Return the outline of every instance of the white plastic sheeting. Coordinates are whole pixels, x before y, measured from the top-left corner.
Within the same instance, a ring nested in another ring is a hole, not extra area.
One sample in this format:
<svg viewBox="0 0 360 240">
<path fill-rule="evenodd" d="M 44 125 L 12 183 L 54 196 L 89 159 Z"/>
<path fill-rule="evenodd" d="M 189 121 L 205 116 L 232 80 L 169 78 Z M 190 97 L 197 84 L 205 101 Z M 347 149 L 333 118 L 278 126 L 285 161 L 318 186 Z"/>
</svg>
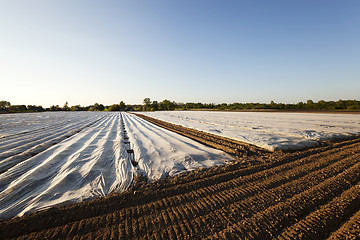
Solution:
<svg viewBox="0 0 360 240">
<path fill-rule="evenodd" d="M 299 149 L 304 147 L 317 146 L 319 141 L 346 137 L 360 134 L 360 114 L 327 114 L 305 113 L 285 113 L 263 112 L 223 112 L 201 111 L 159 111 L 157 112 L 143 112 L 142 114 L 176 124 L 195 129 L 253 144 L 272 151 L 279 149 Z"/>
<path fill-rule="evenodd" d="M 156 179 L 167 176 L 173 176 L 179 173 L 200 168 L 223 164 L 225 160 L 231 160 L 230 156 L 221 151 L 208 147 L 190 139 L 165 129 L 159 127 L 133 115 L 125 114 L 124 117 L 124 121 L 127 128 L 127 132 L 135 155 L 135 160 L 138 162 L 139 170 L 142 174 L 153 180 Z"/>
<path fill-rule="evenodd" d="M 113 191 L 123 191 L 128 188 L 136 174 L 140 173 L 153 179 L 175 174 L 201 167 L 207 167 L 223 163 L 232 158 L 226 154 L 149 123 L 133 115 L 125 113 L 96 113 L 92 115 L 88 113 L 67 113 L 58 121 L 54 120 L 54 127 L 49 120 L 42 126 L 41 121 L 31 121 L 32 117 L 41 118 L 42 114 L 46 115 L 49 113 L 40 113 L 33 115 L 18 114 L 6 116 L 7 122 L 1 125 L 11 129 L 12 116 L 16 125 L 10 135 L 8 130 L 0 130 L 0 148 L 3 152 L 7 152 L 0 161 L 0 168 L 2 172 L 0 176 L 0 218 L 5 219 L 48 208 L 56 205 L 80 201 L 106 195 Z M 67 128 L 72 135 L 50 147 L 45 144 L 46 148 L 37 153 L 33 156 L 24 154 L 17 148 L 35 141 L 37 146 L 28 146 L 33 148 L 48 142 L 54 136 L 65 134 Z M 122 121 L 124 122 L 125 130 L 135 154 L 135 159 L 139 164 L 135 169 L 129 160 L 124 141 L 124 130 Z M 16 163 L 9 166 L 9 159 L 16 159 Z M 21 125 L 20 120 L 27 124 L 28 128 Z M 73 123 L 77 126 L 72 129 Z M 17 144 L 20 140 L 22 144 Z"/>
</svg>

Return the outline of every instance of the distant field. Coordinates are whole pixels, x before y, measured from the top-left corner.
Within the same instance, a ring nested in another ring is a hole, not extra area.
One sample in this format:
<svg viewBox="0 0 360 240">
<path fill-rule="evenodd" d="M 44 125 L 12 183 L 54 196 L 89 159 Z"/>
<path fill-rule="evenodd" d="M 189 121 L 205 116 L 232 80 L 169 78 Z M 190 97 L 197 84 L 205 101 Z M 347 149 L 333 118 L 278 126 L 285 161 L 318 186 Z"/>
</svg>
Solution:
<svg viewBox="0 0 360 240">
<path fill-rule="evenodd" d="M 301 149 L 305 147 L 317 146 L 320 141 L 355 136 L 360 134 L 360 115 L 356 114 L 337 114 L 303 113 L 254 112 L 228 112 L 206 111 L 159 111 L 155 112 L 143 112 L 142 114 L 172 123 L 226 137 L 252 144 L 270 150 Z"/>
</svg>

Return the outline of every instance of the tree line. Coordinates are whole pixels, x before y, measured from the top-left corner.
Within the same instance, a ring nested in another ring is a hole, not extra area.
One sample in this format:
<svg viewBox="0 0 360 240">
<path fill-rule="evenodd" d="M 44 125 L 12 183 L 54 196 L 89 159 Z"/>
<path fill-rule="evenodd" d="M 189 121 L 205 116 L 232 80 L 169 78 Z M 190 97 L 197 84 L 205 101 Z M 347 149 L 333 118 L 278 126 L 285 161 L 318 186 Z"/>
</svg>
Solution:
<svg viewBox="0 0 360 240">
<path fill-rule="evenodd" d="M 105 105 L 97 103 L 93 104 L 94 105 L 85 106 L 77 105 L 69 107 L 67 102 L 65 103 L 63 107 L 61 107 L 58 105 L 53 105 L 46 111 L 123 111 L 127 110 L 127 111 L 131 110 L 131 107 L 126 105 L 122 100 L 119 104 Z"/>
<path fill-rule="evenodd" d="M 269 103 L 233 103 L 229 104 L 225 103 L 218 104 L 210 103 L 192 102 L 184 103 L 179 103 L 166 99 L 160 102 L 155 100 L 153 101 L 149 98 L 145 98 L 142 104 L 133 105 L 129 104 L 125 104 L 122 100 L 119 104 L 105 105 L 97 103 L 87 106 L 83 106 L 79 105 L 69 106 L 67 102 L 61 107 L 58 105 L 53 105 L 49 108 L 43 108 L 42 106 L 28 105 L 11 105 L 11 103 L 7 101 L 0 101 L 0 113 L 36 112 L 51 111 L 160 111 L 183 110 L 220 110 L 224 111 L 249 110 L 306 110 L 313 111 L 311 110 L 334 111 L 360 111 L 360 101 L 354 100 L 348 100 L 328 101 L 321 100 L 317 102 L 310 100 L 293 104 L 276 103 L 272 101 Z"/>
<path fill-rule="evenodd" d="M 56 111 L 128 111 L 132 110 L 132 106 L 128 105 L 128 107 L 122 100 L 119 104 L 115 104 L 107 106 L 102 104 L 96 103 L 92 105 L 87 106 L 83 106 L 79 105 L 69 106 L 67 101 L 63 106 L 55 105 L 50 106 L 52 107 L 46 108 L 41 107 L 43 106 L 27 105 L 11 105 L 11 103 L 7 101 L 0 101 L 0 113 L 18 113 L 33 112 Z"/>
<path fill-rule="evenodd" d="M 213 110 L 265 110 L 313 110 L 334 111 L 339 110 L 356 111 L 360 111 L 360 101 L 354 100 L 349 100 L 327 101 L 322 100 L 315 102 L 311 100 L 307 100 L 306 102 L 299 102 L 295 104 L 276 103 L 272 100 L 269 104 L 265 103 L 233 103 L 229 104 L 225 103 L 218 104 L 210 103 L 202 103 L 200 102 L 196 103 L 192 102 L 186 103 L 178 103 L 169 100 L 165 100 L 159 103 L 156 101 L 151 101 L 150 98 L 145 98 L 143 102 L 142 110 L 145 111 L 172 110 L 194 110 L 198 109 Z"/>
</svg>

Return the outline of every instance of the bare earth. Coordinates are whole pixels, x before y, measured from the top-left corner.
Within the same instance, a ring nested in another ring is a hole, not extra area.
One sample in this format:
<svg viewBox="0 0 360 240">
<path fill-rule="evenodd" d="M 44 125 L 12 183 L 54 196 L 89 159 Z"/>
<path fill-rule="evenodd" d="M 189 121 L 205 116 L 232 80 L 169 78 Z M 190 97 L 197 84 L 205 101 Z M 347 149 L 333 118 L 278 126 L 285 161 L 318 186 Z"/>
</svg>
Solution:
<svg viewBox="0 0 360 240">
<path fill-rule="evenodd" d="M 114 239 L 194 239 L 198 238 L 247 239 L 357 239 L 360 235 L 360 138 L 325 142 L 320 147 L 290 152 L 277 151 L 273 153 L 248 145 L 174 125 L 147 119 L 156 124 L 235 155 L 237 159 L 232 163 L 207 169 L 202 169 L 149 183 L 140 177 L 128 191 L 99 199 L 59 208 L 55 208 L 0 223 L 0 238 L 42 239 L 51 238 L 62 238 L 91 239 L 95 238 Z"/>
</svg>

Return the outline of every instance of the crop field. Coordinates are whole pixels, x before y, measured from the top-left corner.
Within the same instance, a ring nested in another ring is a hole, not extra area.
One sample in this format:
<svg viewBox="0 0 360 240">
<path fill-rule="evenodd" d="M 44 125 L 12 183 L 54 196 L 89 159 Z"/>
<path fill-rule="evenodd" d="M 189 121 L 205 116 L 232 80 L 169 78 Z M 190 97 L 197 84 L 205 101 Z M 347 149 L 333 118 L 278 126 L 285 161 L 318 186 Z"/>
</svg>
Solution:
<svg viewBox="0 0 360 240">
<path fill-rule="evenodd" d="M 265 112 L 231 112 L 187 111 L 158 111 L 156 112 L 144 112 L 142 114 L 168 122 L 175 124 L 229 138 L 255 145 L 272 151 L 276 150 L 297 149 L 308 147 L 318 146 L 321 141 L 352 136 L 360 135 L 360 114 L 325 114 L 303 113 L 287 113 Z"/>
<path fill-rule="evenodd" d="M 65 207 L 45 211 L 0 223 L 0 233 L 4 238 L 37 239 L 53 238 L 86 239 L 103 238 L 138 239 L 192 239 L 197 238 L 220 239 L 275 239 L 356 239 L 360 233 L 360 189 L 359 185 L 360 177 L 360 138 L 334 143 L 330 142 L 320 147 L 289 153 L 276 152 L 260 156 L 249 157 L 247 161 L 238 161 L 230 164 L 194 171 L 148 183 L 141 182 L 124 193 Z"/>
<path fill-rule="evenodd" d="M 53 114 L 44 113 L 55 124 L 48 124 L 32 117 L 41 118 L 43 114 L 25 116 L 21 114 L 11 115 L 15 118 L 14 125 L 25 118 L 29 126 L 20 130 L 15 126 L 13 131 L 4 132 L 0 141 L 0 218 L 5 219 L 57 205 L 81 201 L 107 195 L 112 192 L 120 192 L 126 190 L 132 182 L 134 176 L 142 175 L 151 180 L 167 176 L 173 176 L 180 173 L 202 167 L 208 167 L 224 163 L 233 159 L 230 155 L 188 139 L 172 132 L 158 127 L 133 115 L 125 113 L 92 114 L 86 113 L 70 113 L 65 119 L 62 112 Z M 6 121 L 5 128 L 10 129 L 11 124 Z"/>
<path fill-rule="evenodd" d="M 317 140 L 315 146 L 298 150 L 270 151 L 226 137 L 181 126 L 140 114 L 114 113 L 80 117 L 85 122 L 74 133 L 29 158 L 19 156 L 18 163 L 1 172 L 0 206 L 5 219 L 11 217 L 11 212 L 24 216 L 0 222 L 0 234 L 1 238 L 38 239 L 54 238 L 84 239 L 237 239 L 357 239 L 360 234 L 360 139 L 356 132 L 358 122 L 350 117 L 346 131 L 340 132 L 340 122 L 336 125 L 327 119 L 328 125 L 337 126 L 336 135 Z M 38 128 L 34 127 L 30 130 L 4 135 L 0 142 L 32 134 Z M 67 202 L 79 202 L 70 206 Z M 348 138 L 335 139 L 340 136 Z M 25 213 L 38 211 L 29 215 Z"/>
</svg>

